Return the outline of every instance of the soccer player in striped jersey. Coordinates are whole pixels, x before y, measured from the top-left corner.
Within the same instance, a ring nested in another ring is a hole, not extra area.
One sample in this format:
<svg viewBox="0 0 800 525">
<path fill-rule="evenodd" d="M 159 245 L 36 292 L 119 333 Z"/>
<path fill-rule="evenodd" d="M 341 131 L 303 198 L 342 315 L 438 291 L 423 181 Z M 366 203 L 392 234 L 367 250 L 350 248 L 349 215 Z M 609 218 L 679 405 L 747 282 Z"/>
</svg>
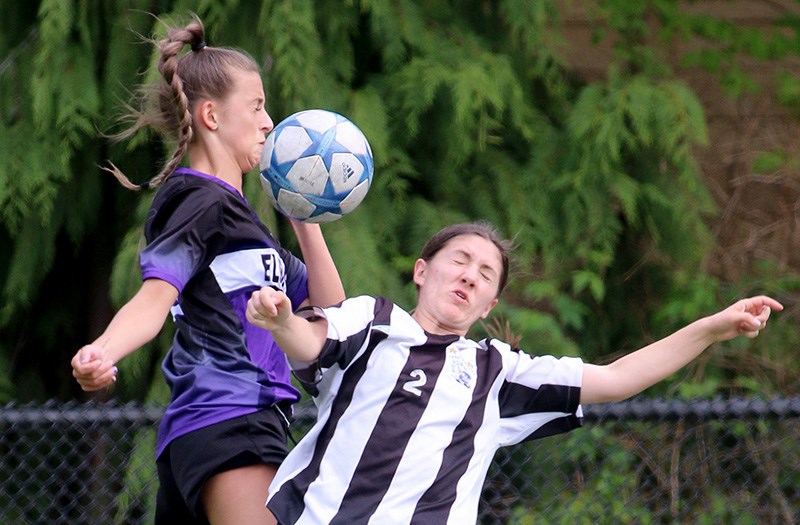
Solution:
<svg viewBox="0 0 800 525">
<path fill-rule="evenodd" d="M 744 299 L 717 313 L 694 322 L 667 337 L 604 366 L 590 365 L 577 358 L 528 355 L 497 339 L 471 340 L 465 337 L 474 322 L 488 316 L 507 280 L 509 246 L 490 224 L 484 222 L 453 225 L 442 230 L 427 243 L 414 267 L 413 278 L 418 290 L 418 303 L 411 314 L 385 298 L 364 296 L 348 299 L 338 306 L 292 314 L 291 301 L 282 293 L 265 287 L 252 295 L 246 313 L 253 323 L 270 330 L 288 356 L 297 376 L 315 397 L 319 419 L 281 465 L 272 484 L 267 505 L 281 524 L 460 524 L 476 522 L 480 492 L 492 458 L 499 447 L 568 431 L 582 424 L 581 404 L 622 400 L 673 374 L 713 343 L 742 335 L 753 338 L 764 328 L 772 309 L 782 310 L 780 303 L 766 296 Z"/>
</svg>

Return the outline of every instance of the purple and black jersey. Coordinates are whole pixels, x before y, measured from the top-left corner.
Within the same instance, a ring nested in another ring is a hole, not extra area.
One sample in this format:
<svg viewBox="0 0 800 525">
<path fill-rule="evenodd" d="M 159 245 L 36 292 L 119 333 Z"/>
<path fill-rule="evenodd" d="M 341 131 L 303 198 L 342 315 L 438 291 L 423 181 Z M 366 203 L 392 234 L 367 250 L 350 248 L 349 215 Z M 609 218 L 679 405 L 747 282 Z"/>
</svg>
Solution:
<svg viewBox="0 0 800 525">
<path fill-rule="evenodd" d="M 158 278 L 170 283 L 180 292 L 172 311 L 177 330 L 172 346 L 161 367 L 172 392 L 172 398 L 160 425 L 157 452 L 159 456 L 170 441 L 191 431 L 225 420 L 261 410 L 277 402 L 299 400 L 299 393 L 292 385 L 286 357 L 268 332 L 249 323 L 245 317 L 246 304 L 252 292 L 266 285 L 284 291 L 296 306 L 308 297 L 306 268 L 302 261 L 280 246 L 243 197 L 232 187 L 217 178 L 186 168 L 179 168 L 168 178 L 155 197 L 145 225 L 146 247 L 140 255 L 143 279 Z"/>
</svg>

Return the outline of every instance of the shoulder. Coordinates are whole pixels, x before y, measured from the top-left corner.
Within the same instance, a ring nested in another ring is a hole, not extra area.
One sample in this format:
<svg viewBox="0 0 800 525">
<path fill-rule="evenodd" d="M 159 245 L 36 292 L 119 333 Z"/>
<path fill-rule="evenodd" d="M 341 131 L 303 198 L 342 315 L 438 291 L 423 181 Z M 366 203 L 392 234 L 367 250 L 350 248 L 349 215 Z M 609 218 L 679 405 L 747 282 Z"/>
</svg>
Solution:
<svg viewBox="0 0 800 525">
<path fill-rule="evenodd" d="M 526 351 L 501 340 L 493 338 L 488 338 L 477 342 L 477 346 L 481 349 L 491 352 L 495 352 L 501 356 L 505 365 L 503 366 L 517 369 L 554 368 L 573 368 L 582 366 L 582 360 L 579 358 L 565 356 L 561 357 L 550 355 L 538 355 L 527 352 Z"/>
<path fill-rule="evenodd" d="M 149 240 L 167 231 L 184 231 L 192 227 L 207 229 L 220 223 L 220 216 L 224 210 L 224 202 L 215 194 L 202 186 L 173 181 L 174 176 L 160 188 L 151 205 L 145 225 L 145 235 Z"/>
<path fill-rule="evenodd" d="M 346 311 L 352 314 L 359 312 L 363 315 L 368 316 L 374 311 L 378 303 L 379 298 L 367 295 L 361 295 L 359 296 L 349 297 L 337 305 L 330 307 L 330 309 L 341 310 Z"/>
<path fill-rule="evenodd" d="M 339 304 L 324 309 L 326 316 L 330 319 L 335 319 L 345 321 L 349 323 L 356 322 L 383 325 L 387 325 L 391 324 L 393 318 L 397 318 L 397 316 L 409 316 L 407 312 L 387 298 L 379 296 L 361 295 L 348 298 Z"/>
<path fill-rule="evenodd" d="M 371 309 L 375 321 L 380 324 L 391 324 L 393 320 L 410 318 L 410 314 L 403 308 L 386 297 L 380 296 L 361 296 L 357 298 L 359 303 L 366 307 Z"/>
<path fill-rule="evenodd" d="M 225 200 L 230 191 L 213 181 L 203 177 L 181 173 L 175 173 L 168 177 L 162 186 L 158 189 L 153 202 L 153 207 L 175 206 L 185 203 L 192 205 L 202 205 L 208 207 Z"/>
<path fill-rule="evenodd" d="M 396 306 L 393 302 L 386 298 L 381 296 L 373 296 L 364 294 L 364 295 L 353 296 L 345 299 L 340 305 L 341 307 L 350 306 L 357 306 L 355 305 L 363 306 L 376 307 L 379 305 L 389 307 Z"/>
<path fill-rule="evenodd" d="M 489 337 L 477 341 L 473 341 L 476 346 L 482 350 L 493 351 L 503 354 L 514 354 L 525 353 L 520 349 L 513 346 L 506 342 L 499 339 Z"/>
<path fill-rule="evenodd" d="M 198 222 L 205 227 L 222 228 L 227 224 L 227 229 L 236 229 L 252 223 L 258 223 L 260 229 L 266 230 L 246 201 L 235 189 L 210 176 L 185 170 L 173 173 L 158 190 L 152 202 L 147 221 L 155 231 L 159 231 L 169 224 L 174 226 Z"/>
</svg>

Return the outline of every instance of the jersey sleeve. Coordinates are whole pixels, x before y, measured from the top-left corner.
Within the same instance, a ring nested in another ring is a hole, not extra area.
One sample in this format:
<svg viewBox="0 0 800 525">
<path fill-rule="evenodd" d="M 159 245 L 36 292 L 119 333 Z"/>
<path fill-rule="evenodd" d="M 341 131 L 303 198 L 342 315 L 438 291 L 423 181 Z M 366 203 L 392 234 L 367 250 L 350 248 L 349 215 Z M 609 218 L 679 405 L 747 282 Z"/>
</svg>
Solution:
<svg viewBox="0 0 800 525">
<path fill-rule="evenodd" d="M 286 294 L 289 298 L 294 306 L 296 307 L 308 298 L 309 294 L 308 287 L 308 273 L 307 268 L 303 261 L 281 246 L 279 250 L 285 266 L 285 275 L 287 276 L 286 287 Z"/>
<path fill-rule="evenodd" d="M 371 336 L 373 322 L 375 318 L 375 312 L 384 304 L 392 304 L 367 296 L 361 296 L 343 301 L 340 305 L 326 308 L 306 308 L 297 313 L 311 322 L 323 319 L 327 321 L 327 337 L 318 359 L 313 363 L 290 363 L 297 378 L 306 391 L 315 396 L 319 394 L 318 385 L 323 379 L 346 369 L 353 360 L 361 353 Z"/>
<path fill-rule="evenodd" d="M 140 254 L 140 262 L 143 280 L 151 278 L 157 278 L 170 283 L 180 292 L 195 273 L 204 265 L 210 262 L 210 252 L 217 249 L 215 239 L 222 238 L 221 204 L 204 198 L 203 192 L 195 191 L 184 195 L 181 202 L 170 206 L 166 205 L 157 210 L 152 210 L 146 226 L 147 246 Z"/>
<path fill-rule="evenodd" d="M 583 360 L 574 357 L 532 356 L 520 351 L 509 350 L 503 352 L 506 375 L 500 390 L 499 403 L 501 426 L 501 441 L 503 445 L 513 444 L 526 440 L 531 440 L 569 431 L 582 425 L 582 410 L 579 402 L 583 368 Z"/>
</svg>

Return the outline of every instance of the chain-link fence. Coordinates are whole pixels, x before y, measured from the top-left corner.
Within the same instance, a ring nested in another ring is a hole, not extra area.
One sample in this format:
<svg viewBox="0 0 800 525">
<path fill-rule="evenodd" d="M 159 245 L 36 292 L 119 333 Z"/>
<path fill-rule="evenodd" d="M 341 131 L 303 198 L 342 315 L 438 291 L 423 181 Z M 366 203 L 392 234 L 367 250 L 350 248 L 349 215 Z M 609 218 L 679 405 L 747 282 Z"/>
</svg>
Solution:
<svg viewBox="0 0 800 525">
<path fill-rule="evenodd" d="M 800 520 L 800 398 L 749 399 L 688 401 L 640 400 L 584 407 L 585 427 L 567 434 L 502 449 L 492 465 L 481 502 L 480 517 L 481 524 L 554 524 L 599 523 L 796 524 Z M 153 455 L 156 427 L 163 408 L 133 404 L 79 404 L 74 402 L 0 406 L 0 524 L 64 524 L 150 523 L 157 484 Z M 297 408 L 298 435 L 313 419 L 313 408 L 305 402 Z"/>
</svg>

